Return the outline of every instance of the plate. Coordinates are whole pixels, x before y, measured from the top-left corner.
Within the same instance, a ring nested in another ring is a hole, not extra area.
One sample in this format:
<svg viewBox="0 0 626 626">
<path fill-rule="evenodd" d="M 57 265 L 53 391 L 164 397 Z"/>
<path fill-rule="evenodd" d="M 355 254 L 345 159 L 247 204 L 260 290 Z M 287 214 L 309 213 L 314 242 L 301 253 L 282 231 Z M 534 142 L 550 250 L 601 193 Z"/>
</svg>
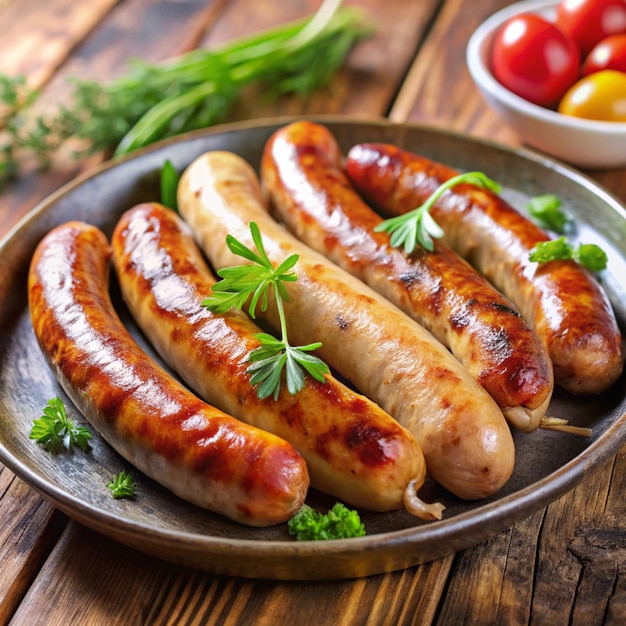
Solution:
<svg viewBox="0 0 626 626">
<path fill-rule="evenodd" d="M 105 485 L 115 472 L 134 469 L 95 435 L 92 451 L 50 455 L 29 439 L 30 428 L 49 398 L 60 394 L 66 401 L 71 418 L 84 421 L 60 390 L 37 346 L 28 315 L 26 283 L 27 267 L 36 244 L 52 227 L 74 218 L 91 222 L 110 234 L 120 214 L 138 202 L 159 199 L 159 169 L 168 158 L 179 171 L 205 151 L 219 149 L 237 152 L 258 168 L 262 149 L 271 132 L 292 121 L 291 117 L 222 126 L 165 142 L 124 159 L 108 163 L 60 189 L 34 209 L 0 244 L 0 460 L 46 499 L 73 519 L 119 542 L 165 560 L 219 574 L 256 578 L 309 580 L 358 577 L 406 568 L 447 555 L 485 540 L 533 513 L 578 484 L 600 463 L 616 453 L 626 438 L 626 388 L 623 379 L 601 397 L 577 399 L 559 391 L 555 394 L 549 414 L 569 419 L 573 424 L 592 427 L 591 439 L 542 430 L 529 435 L 516 434 L 517 460 L 512 478 L 496 496 L 476 502 L 464 502 L 443 491 L 434 493 L 447 505 L 443 521 L 424 523 L 402 511 L 381 514 L 361 512 L 368 534 L 362 538 L 316 542 L 298 542 L 288 535 L 285 524 L 265 529 L 247 528 L 183 502 L 143 475 L 138 474 L 139 490 L 135 500 L 114 500 Z M 528 151 L 516 151 L 461 135 L 431 128 L 333 117 L 312 117 L 332 130 L 344 150 L 361 141 L 389 141 L 462 170 L 482 170 L 504 186 L 504 195 L 519 208 L 532 196 L 547 192 L 557 193 L 578 223 L 582 239 L 602 243 L 611 258 L 603 280 L 621 320 L 626 320 L 626 271 L 625 210 L 616 199 L 580 173 Z M 120 313 L 141 345 L 160 362 L 127 315 L 114 285 L 111 292 Z M 317 506 L 332 506 L 333 500 L 312 490 L 308 501 Z"/>
</svg>

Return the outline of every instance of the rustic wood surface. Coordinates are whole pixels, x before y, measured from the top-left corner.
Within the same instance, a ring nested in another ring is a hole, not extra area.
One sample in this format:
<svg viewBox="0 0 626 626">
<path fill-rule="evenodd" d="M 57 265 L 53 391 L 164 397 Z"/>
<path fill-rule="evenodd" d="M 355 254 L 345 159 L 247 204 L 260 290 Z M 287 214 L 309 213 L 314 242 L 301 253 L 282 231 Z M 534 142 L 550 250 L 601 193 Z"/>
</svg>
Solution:
<svg viewBox="0 0 626 626">
<path fill-rule="evenodd" d="M 57 512 L 7 469 L 0 466 L 0 623 L 31 624 L 364 624 L 606 624 L 626 624 L 626 447 L 574 490 L 491 540 L 444 559 L 398 572 L 350 581 L 309 583 L 250 581 L 209 575 L 151 559 L 94 533 Z M 278 114 L 343 113 L 365 118 L 386 117 L 394 121 L 427 123 L 518 146 L 520 140 L 483 103 L 465 67 L 465 48 L 471 32 L 487 16 L 511 2 L 500 0 L 346 0 L 346 4 L 363 6 L 377 27 L 376 35 L 356 48 L 332 84 L 306 101 L 288 97 L 269 105 L 252 96 L 234 110 L 233 119 L 261 118 Z M 42 107 L 65 99 L 70 91 L 67 78 L 80 75 L 104 81 L 120 73 L 131 56 L 156 61 L 199 46 L 212 46 L 237 36 L 310 14 L 319 3 L 311 0 L 92 0 L 83 3 L 66 0 L 0 0 L 0 71 L 12 75 L 22 73 L 43 92 Z M 77 163 L 62 152 L 49 172 L 25 171 L 0 197 L 0 237 L 51 191 L 80 173 L 94 167 L 105 155 Z M 626 179 L 623 169 L 588 173 L 622 200 L 626 200 Z"/>
</svg>

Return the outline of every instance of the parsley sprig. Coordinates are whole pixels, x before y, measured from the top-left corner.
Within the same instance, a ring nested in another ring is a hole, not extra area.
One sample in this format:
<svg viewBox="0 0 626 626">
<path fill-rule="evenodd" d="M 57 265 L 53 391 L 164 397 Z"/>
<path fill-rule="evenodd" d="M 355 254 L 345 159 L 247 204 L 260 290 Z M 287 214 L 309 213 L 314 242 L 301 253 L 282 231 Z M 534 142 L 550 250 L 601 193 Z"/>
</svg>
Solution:
<svg viewBox="0 0 626 626">
<path fill-rule="evenodd" d="M 77 425 L 67 416 L 64 403 L 58 396 L 49 400 L 40 418 L 34 420 L 29 437 L 36 441 L 49 452 L 58 452 L 64 449 L 71 451 L 75 446 L 87 452 L 92 434 L 86 427 Z"/>
<path fill-rule="evenodd" d="M 438 187 L 423 204 L 409 212 L 386 220 L 381 223 L 375 228 L 375 232 L 386 232 L 390 234 L 390 243 L 392 247 L 403 247 L 408 254 L 412 253 L 418 244 L 423 248 L 432 252 L 434 248 L 433 238 L 441 238 L 444 232 L 430 214 L 430 210 L 444 192 L 460 183 L 467 183 L 486 188 L 497 193 L 501 191 L 501 186 L 481 172 L 467 172 L 451 178 Z"/>
<path fill-rule="evenodd" d="M 231 308 L 243 309 L 249 300 L 248 313 L 255 319 L 258 305 L 263 313 L 267 310 L 269 292 L 273 293 L 280 320 L 281 339 L 266 333 L 258 333 L 254 335 L 261 345 L 250 353 L 247 371 L 251 376 L 251 384 L 257 387 L 257 396 L 262 399 L 272 396 L 276 400 L 280 393 L 284 370 L 288 390 L 292 395 L 303 389 L 305 372 L 322 383 L 330 369 L 323 361 L 310 353 L 323 345 L 317 342 L 302 346 L 293 346 L 289 344 L 284 308 L 284 303 L 290 301 L 285 283 L 297 281 L 297 275 L 292 271 L 299 258 L 297 254 L 290 255 L 275 268 L 266 253 L 259 227 L 255 222 L 250 222 L 250 231 L 257 253 L 247 247 L 230 234 L 225 240 L 231 252 L 247 260 L 252 264 L 223 268 L 217 272 L 221 280 L 212 286 L 212 295 L 203 301 L 203 306 L 216 313 L 224 313 Z"/>
<path fill-rule="evenodd" d="M 556 239 L 538 243 L 531 251 L 529 255 L 529 260 L 534 262 L 543 263 L 555 260 L 565 260 L 572 259 L 593 272 L 598 272 L 606 268 L 608 263 L 608 257 L 604 250 L 595 244 L 582 243 L 577 246 L 575 246 L 567 240 L 565 236 Z"/>
<path fill-rule="evenodd" d="M 531 198 L 528 204 L 528 209 L 530 216 L 534 218 L 541 227 L 548 229 L 560 234 L 563 234 L 568 223 L 570 223 L 571 219 L 566 212 L 562 210 L 562 203 L 559 197 L 554 194 L 542 194 L 544 195 L 535 196 Z"/>
<path fill-rule="evenodd" d="M 288 530 L 291 536 L 295 536 L 298 541 L 339 539 L 365 536 L 366 530 L 357 511 L 349 509 L 341 503 L 336 503 L 326 514 L 322 514 L 308 505 L 304 505 L 288 522 Z"/>
<path fill-rule="evenodd" d="M 161 203 L 168 208 L 169 208 L 176 212 L 178 211 L 177 196 L 177 192 L 180 176 L 178 172 L 170 160 L 166 160 L 161 169 L 160 178 Z"/>
<path fill-rule="evenodd" d="M 133 497 L 136 493 L 136 485 L 132 473 L 122 470 L 107 483 L 107 488 L 111 491 L 113 498 L 117 499 L 122 498 L 128 498 Z"/>
</svg>

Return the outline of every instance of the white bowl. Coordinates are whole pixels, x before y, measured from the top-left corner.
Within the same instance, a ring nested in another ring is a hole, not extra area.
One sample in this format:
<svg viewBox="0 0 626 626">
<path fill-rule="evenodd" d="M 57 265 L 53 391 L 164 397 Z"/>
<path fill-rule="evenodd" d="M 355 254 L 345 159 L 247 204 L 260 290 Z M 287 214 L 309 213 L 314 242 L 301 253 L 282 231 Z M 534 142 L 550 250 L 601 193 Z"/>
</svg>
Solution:
<svg viewBox="0 0 626 626">
<path fill-rule="evenodd" d="M 529 0 L 514 4 L 494 14 L 479 26 L 471 37 L 467 48 L 466 61 L 471 75 L 486 102 L 502 116 L 528 145 L 576 166 L 587 168 L 609 168 L 626 167 L 626 122 L 607 122 L 587 120 L 564 115 L 528 102 L 507 89 L 496 80 L 490 71 L 489 60 L 492 42 L 496 32 L 505 21 L 519 13 L 532 12 L 552 20 L 555 16 L 558 0 Z"/>
</svg>

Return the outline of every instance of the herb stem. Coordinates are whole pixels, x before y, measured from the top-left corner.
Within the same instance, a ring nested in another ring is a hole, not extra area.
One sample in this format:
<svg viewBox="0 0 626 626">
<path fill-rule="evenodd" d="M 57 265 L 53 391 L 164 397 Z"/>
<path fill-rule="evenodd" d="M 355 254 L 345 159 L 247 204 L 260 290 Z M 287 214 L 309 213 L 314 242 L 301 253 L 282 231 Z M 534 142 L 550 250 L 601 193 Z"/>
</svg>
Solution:
<svg viewBox="0 0 626 626">
<path fill-rule="evenodd" d="M 488 189 L 497 193 L 501 191 L 501 186 L 481 172 L 466 172 L 453 177 L 441 184 L 427 199 L 422 205 L 404 214 L 390 218 L 382 222 L 375 227 L 375 232 L 386 232 L 390 234 L 390 246 L 395 247 L 403 247 L 407 254 L 411 254 L 418 244 L 426 250 L 432 252 L 434 248 L 433 238 L 441 238 L 445 233 L 430 214 L 430 210 L 445 192 L 460 183 L 469 183 Z"/>
<path fill-rule="evenodd" d="M 273 285 L 274 289 L 275 299 L 277 309 L 279 317 L 281 338 L 284 344 L 289 345 L 287 326 L 285 314 L 284 309 L 283 298 L 280 296 L 278 284 L 275 282 Z"/>
</svg>

